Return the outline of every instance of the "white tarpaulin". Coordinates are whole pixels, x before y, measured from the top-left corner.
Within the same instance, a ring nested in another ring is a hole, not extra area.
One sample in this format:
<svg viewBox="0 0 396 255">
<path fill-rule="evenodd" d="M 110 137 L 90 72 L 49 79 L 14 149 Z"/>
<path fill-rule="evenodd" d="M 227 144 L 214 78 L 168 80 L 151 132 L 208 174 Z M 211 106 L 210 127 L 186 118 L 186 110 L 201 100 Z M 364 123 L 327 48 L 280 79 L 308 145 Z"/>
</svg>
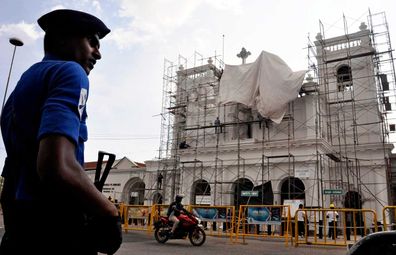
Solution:
<svg viewBox="0 0 396 255">
<path fill-rule="evenodd" d="M 287 109 L 287 104 L 296 98 L 301 87 L 306 71 L 301 71 L 293 72 L 283 60 L 277 56 L 267 52 L 263 51 L 254 63 L 239 65 L 226 65 L 220 81 L 219 104 L 224 104 L 233 102 L 243 104 L 250 108 L 257 109 L 261 116 L 268 118 L 277 123 L 280 123 Z"/>
</svg>

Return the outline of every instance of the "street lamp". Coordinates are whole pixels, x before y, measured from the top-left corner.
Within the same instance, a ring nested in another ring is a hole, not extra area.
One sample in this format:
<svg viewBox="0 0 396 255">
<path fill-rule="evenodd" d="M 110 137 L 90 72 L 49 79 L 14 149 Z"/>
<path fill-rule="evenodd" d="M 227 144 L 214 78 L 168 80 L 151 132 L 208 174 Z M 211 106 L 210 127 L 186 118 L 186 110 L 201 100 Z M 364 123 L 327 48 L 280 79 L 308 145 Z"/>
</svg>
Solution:
<svg viewBox="0 0 396 255">
<path fill-rule="evenodd" d="M 14 44 L 14 49 L 12 57 L 12 59 L 9 72 L 8 77 L 4 94 L 0 116 L 2 115 L 2 113 L 5 103 L 9 82 L 12 69 L 14 58 L 17 46 L 23 46 L 23 42 L 19 39 L 15 38 L 10 38 L 9 41 L 13 46 Z M 3 182 L 4 180 L 1 176 L 0 179 L 0 192 L 2 192 L 3 186 Z"/>
<path fill-rule="evenodd" d="M 7 94 L 8 87 L 11 73 L 14 59 L 15 54 L 17 46 L 23 46 L 23 42 L 20 39 L 16 38 L 10 38 L 9 41 L 13 46 L 14 44 L 14 49 L 13 53 L 10 67 L 7 81 L 5 91 L 3 100 L 2 105 L 1 112 L 2 112 L 4 107 Z"/>
</svg>

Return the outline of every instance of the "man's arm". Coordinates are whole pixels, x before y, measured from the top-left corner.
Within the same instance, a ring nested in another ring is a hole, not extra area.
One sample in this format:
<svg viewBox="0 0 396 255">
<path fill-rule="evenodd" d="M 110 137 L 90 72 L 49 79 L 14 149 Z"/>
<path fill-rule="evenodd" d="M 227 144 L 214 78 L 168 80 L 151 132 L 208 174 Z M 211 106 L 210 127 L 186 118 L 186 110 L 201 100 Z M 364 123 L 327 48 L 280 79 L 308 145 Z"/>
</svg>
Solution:
<svg viewBox="0 0 396 255">
<path fill-rule="evenodd" d="M 82 204 L 86 206 L 90 213 L 100 216 L 117 216 L 118 214 L 117 208 L 101 193 L 96 188 L 81 166 L 76 159 L 75 154 L 75 147 L 74 143 L 64 136 L 58 135 L 50 135 L 45 137 L 40 141 L 37 162 L 37 170 L 41 180 L 53 187 L 69 193 Z"/>
</svg>

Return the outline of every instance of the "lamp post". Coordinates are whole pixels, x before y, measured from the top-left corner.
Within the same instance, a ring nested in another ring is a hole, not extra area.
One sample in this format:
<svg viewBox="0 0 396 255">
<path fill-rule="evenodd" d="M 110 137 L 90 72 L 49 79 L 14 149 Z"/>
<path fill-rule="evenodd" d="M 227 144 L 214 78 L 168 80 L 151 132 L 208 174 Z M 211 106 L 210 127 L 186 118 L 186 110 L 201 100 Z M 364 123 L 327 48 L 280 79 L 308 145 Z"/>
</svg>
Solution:
<svg viewBox="0 0 396 255">
<path fill-rule="evenodd" d="M 2 111 L 4 107 L 7 94 L 10 77 L 14 60 L 15 53 L 18 46 L 23 46 L 23 42 L 20 39 L 16 38 L 10 38 L 9 41 L 14 47 L 11 63 L 9 71 L 8 77 L 4 94 L 1 111 Z"/>
<path fill-rule="evenodd" d="M 23 46 L 23 42 L 20 40 L 16 38 L 10 38 L 9 41 L 13 46 L 14 44 L 14 49 L 13 53 L 10 67 L 8 77 L 4 94 L 1 111 L 0 115 L 1 117 L 2 113 L 5 103 L 8 87 L 11 73 L 16 49 L 17 46 Z M 2 191 L 3 185 L 3 179 L 4 178 L 0 177 L 0 192 Z"/>
</svg>

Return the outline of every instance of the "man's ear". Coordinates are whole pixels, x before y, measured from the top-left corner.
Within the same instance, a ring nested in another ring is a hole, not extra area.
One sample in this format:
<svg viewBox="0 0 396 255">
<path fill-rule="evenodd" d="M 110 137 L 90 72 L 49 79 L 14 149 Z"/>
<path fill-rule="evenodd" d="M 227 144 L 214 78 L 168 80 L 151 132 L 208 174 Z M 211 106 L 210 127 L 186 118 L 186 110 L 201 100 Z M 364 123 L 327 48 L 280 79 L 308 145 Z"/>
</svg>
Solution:
<svg viewBox="0 0 396 255">
<path fill-rule="evenodd" d="M 68 38 L 65 35 L 57 33 L 50 33 L 45 35 L 44 40 L 44 48 L 45 52 L 51 53 L 56 55 L 59 57 L 63 57 L 64 54 L 67 46 L 67 42 Z"/>
<path fill-rule="evenodd" d="M 73 52 L 72 39 L 71 37 L 66 36 L 62 36 L 61 38 L 60 36 L 56 42 L 56 49 L 55 49 L 59 57 L 63 58 L 65 60 L 70 60 L 71 53 Z"/>
</svg>

